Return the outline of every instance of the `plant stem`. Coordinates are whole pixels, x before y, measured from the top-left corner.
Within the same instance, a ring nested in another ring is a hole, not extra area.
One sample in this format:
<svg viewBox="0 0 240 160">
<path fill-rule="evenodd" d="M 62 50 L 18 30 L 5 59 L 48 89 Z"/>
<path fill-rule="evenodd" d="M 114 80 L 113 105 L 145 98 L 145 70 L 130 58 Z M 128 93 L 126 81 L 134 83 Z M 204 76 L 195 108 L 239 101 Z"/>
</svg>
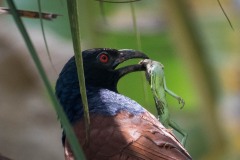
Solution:
<svg viewBox="0 0 240 160">
<path fill-rule="evenodd" d="M 84 109 L 84 116 L 85 126 L 86 136 L 86 140 L 87 144 L 89 142 L 90 126 L 90 120 L 88 106 L 88 102 L 87 98 L 85 82 L 84 71 L 81 47 L 81 43 L 80 24 L 80 5 L 78 0 L 68 0 L 67 2 L 69 18 L 71 29 L 72 36 L 73 42 L 74 51 L 76 64 L 77 68 L 79 83 L 80 87 L 80 91 Z"/>
<path fill-rule="evenodd" d="M 48 56 L 50 62 L 52 67 L 53 67 L 53 68 L 56 73 L 56 70 L 53 64 L 52 57 L 51 57 L 47 41 L 45 32 L 44 27 L 42 15 L 42 13 L 41 0 L 37 0 L 38 4 L 38 8 L 39 14 L 40 24 L 42 32 L 45 45 Z"/>
<path fill-rule="evenodd" d="M 137 24 L 137 20 L 135 12 L 134 2 L 130 2 L 131 10 L 133 25 L 134 32 L 136 37 L 137 45 L 137 50 L 142 51 L 141 38 L 140 32 L 138 27 Z M 145 73 L 142 73 L 141 76 L 142 81 L 143 85 L 144 98 L 145 104 L 148 104 L 149 98 L 148 100 L 147 89 L 147 84 L 145 78 Z"/>
<path fill-rule="evenodd" d="M 196 85 L 200 100 L 201 104 L 202 113 L 198 113 L 203 115 L 205 121 L 204 126 L 207 131 L 211 141 L 212 148 L 216 149 L 216 150 L 220 156 L 222 152 L 225 148 L 225 139 L 221 131 L 220 123 L 218 121 L 216 111 L 216 104 L 219 91 L 219 83 L 212 66 L 207 53 L 206 46 L 202 41 L 201 36 L 193 18 L 193 14 L 190 9 L 187 0 L 168 0 L 164 2 L 167 4 L 168 13 L 165 15 L 168 15 L 170 24 L 169 26 L 170 32 L 174 38 L 179 51 L 178 52 L 183 59 L 189 70 L 192 75 L 193 80 Z"/>
<path fill-rule="evenodd" d="M 70 144 L 76 158 L 77 159 L 85 159 L 83 152 L 80 146 L 72 128 L 71 125 L 68 120 L 63 109 L 59 103 L 56 97 L 45 72 L 42 65 L 40 60 L 35 49 L 27 32 L 21 19 L 18 14 L 17 9 L 13 1 L 14 0 L 7 0 L 7 2 L 11 10 L 11 12 L 16 23 L 24 39 L 29 51 L 31 54 L 32 58 L 34 61 L 38 71 L 41 77 L 49 95 L 52 103 L 59 117 L 65 132 Z"/>
</svg>

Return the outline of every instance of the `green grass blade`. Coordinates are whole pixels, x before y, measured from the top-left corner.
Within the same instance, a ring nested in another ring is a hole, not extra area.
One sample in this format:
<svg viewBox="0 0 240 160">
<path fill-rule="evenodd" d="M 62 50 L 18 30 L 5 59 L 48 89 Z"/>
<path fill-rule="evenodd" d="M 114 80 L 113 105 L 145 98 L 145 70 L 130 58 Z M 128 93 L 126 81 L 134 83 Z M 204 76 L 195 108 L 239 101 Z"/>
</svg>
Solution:
<svg viewBox="0 0 240 160">
<path fill-rule="evenodd" d="M 68 0 L 67 2 L 69 18 L 72 36 L 74 51 L 76 64 L 77 66 L 78 77 L 79 81 L 80 89 L 81 96 L 84 108 L 84 116 L 86 135 L 86 140 L 88 143 L 89 138 L 90 126 L 90 119 L 89 114 L 87 97 L 86 92 L 85 79 L 84 74 L 83 61 L 81 52 L 81 43 L 80 24 L 80 5 L 81 7 L 79 0 Z"/>
<path fill-rule="evenodd" d="M 104 7 L 104 2 L 100 0 L 99 3 L 101 15 L 103 18 L 104 23 L 107 24 L 107 21 Z"/>
<path fill-rule="evenodd" d="M 52 103 L 59 117 L 66 134 L 67 138 L 68 139 L 72 149 L 77 160 L 78 159 L 85 159 L 83 152 L 80 146 L 72 128 L 67 118 L 63 109 L 60 105 L 56 97 L 52 88 L 45 72 L 41 63 L 34 47 L 26 30 L 22 21 L 17 12 L 17 10 L 13 1 L 14 0 L 7 0 L 7 2 L 11 10 L 11 12 L 16 23 L 24 39 L 29 51 L 30 52 L 33 59 L 40 75 L 43 81 L 49 95 Z"/>
<path fill-rule="evenodd" d="M 135 12 L 134 2 L 130 2 L 131 10 L 132 19 L 133 23 L 133 26 L 136 38 L 137 44 L 137 48 L 140 52 L 142 50 L 141 39 L 140 31 L 139 30 L 137 24 L 137 20 Z M 145 73 L 142 73 L 143 90 L 144 94 L 144 98 L 145 104 L 148 104 L 149 101 L 147 93 L 147 88 L 148 86 L 145 80 Z"/>
<path fill-rule="evenodd" d="M 221 9 L 229 24 L 233 31 L 234 31 L 234 28 L 229 18 L 228 18 L 227 14 L 224 9 L 222 5 L 221 4 L 220 0 L 217 0 L 219 5 Z"/>
<path fill-rule="evenodd" d="M 142 49 L 141 41 L 140 32 L 137 26 L 137 23 L 135 11 L 134 2 L 132 2 L 130 3 L 131 7 L 131 11 L 133 24 L 134 31 L 136 36 L 137 44 L 137 49 L 141 51 Z"/>
<path fill-rule="evenodd" d="M 40 24 L 42 32 L 45 45 L 49 60 L 54 70 L 56 71 L 56 70 L 53 64 L 49 49 L 47 42 L 46 36 L 45 33 L 43 21 L 42 14 L 41 0 L 37 0 L 38 6 L 39 15 L 40 17 L 39 16 L 40 22 Z"/>
</svg>

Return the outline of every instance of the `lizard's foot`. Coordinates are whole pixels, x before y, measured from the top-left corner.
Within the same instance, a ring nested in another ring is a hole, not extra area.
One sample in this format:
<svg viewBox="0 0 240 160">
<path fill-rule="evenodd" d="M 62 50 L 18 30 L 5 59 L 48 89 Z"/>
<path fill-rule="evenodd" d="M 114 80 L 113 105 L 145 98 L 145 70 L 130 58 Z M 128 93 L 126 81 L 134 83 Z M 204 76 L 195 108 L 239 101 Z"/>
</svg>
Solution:
<svg viewBox="0 0 240 160">
<path fill-rule="evenodd" d="M 187 133 L 184 133 L 183 137 L 181 141 L 181 143 L 185 148 L 186 142 L 188 135 Z"/>
<path fill-rule="evenodd" d="M 179 108 L 182 109 L 184 107 L 185 103 L 184 98 L 183 100 L 180 96 L 178 99 L 179 104 L 181 104 L 183 105 Z"/>
</svg>

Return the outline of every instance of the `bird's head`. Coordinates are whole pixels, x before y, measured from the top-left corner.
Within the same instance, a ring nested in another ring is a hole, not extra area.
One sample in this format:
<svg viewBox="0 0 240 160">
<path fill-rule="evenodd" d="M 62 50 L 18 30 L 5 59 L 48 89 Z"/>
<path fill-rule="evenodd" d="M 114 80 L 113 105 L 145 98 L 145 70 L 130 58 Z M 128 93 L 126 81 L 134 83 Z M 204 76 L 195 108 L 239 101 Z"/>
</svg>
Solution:
<svg viewBox="0 0 240 160">
<path fill-rule="evenodd" d="M 144 70 L 143 65 L 139 64 L 132 65 L 116 69 L 117 66 L 123 62 L 130 59 L 137 58 L 145 59 L 148 58 L 146 55 L 138 51 L 127 49 L 118 50 L 114 49 L 100 48 L 95 49 L 91 49 L 83 51 L 82 53 L 84 69 L 85 79 L 86 83 L 86 87 L 94 87 L 110 89 L 110 90 L 117 91 L 117 83 L 120 78 L 127 74 L 131 72 Z M 63 69 L 59 77 L 56 88 L 57 89 L 60 87 L 68 87 L 78 85 L 77 71 L 74 57 L 72 57 L 66 64 Z"/>
<path fill-rule="evenodd" d="M 111 106 L 111 104 L 107 104 L 102 98 L 104 97 L 111 101 L 110 99 L 115 100 L 116 96 L 111 94 L 117 91 L 117 83 L 120 78 L 127 74 L 131 72 L 144 70 L 143 64 L 138 64 L 127 66 L 120 68 L 116 68 L 119 64 L 129 59 L 136 58 L 142 58 L 144 59 L 149 58 L 144 54 L 137 51 L 124 49 L 124 50 L 109 49 L 103 48 L 93 49 L 86 50 L 82 52 L 83 61 L 85 78 L 85 82 L 87 90 L 88 101 L 89 107 L 90 112 L 99 112 L 112 115 L 116 113 L 122 106 Z M 82 107 L 81 98 L 79 87 L 79 82 L 77 73 L 77 69 L 74 56 L 65 64 L 65 65 L 60 74 L 56 84 L 56 94 L 68 117 L 71 122 L 77 120 L 82 117 L 83 113 Z M 137 111 L 142 111 L 141 107 L 133 102 L 134 106 L 138 106 Z M 103 93 L 99 90 L 111 91 L 111 93 Z M 129 99 L 128 102 L 122 104 L 128 104 L 123 107 L 129 107 Z"/>
</svg>

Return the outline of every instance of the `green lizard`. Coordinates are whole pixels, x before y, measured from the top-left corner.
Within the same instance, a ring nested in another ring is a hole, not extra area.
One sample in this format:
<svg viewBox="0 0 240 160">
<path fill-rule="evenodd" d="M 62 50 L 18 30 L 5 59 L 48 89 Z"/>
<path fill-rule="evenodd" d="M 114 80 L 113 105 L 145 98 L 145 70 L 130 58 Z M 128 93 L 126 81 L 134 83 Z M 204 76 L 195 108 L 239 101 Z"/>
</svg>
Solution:
<svg viewBox="0 0 240 160">
<path fill-rule="evenodd" d="M 142 64 L 146 67 L 146 78 L 150 84 L 151 85 L 151 89 L 153 94 L 157 110 L 158 115 L 158 119 L 166 128 L 171 127 L 178 132 L 183 136 L 181 143 L 185 146 L 186 141 L 187 137 L 187 133 L 186 133 L 174 122 L 170 119 L 170 116 L 165 92 L 166 92 L 170 95 L 178 100 L 179 104 L 182 104 L 181 109 L 183 108 L 185 103 L 183 99 L 177 95 L 167 88 L 164 73 L 164 65 L 159 62 L 148 59 L 146 59 L 139 62 Z"/>
</svg>

